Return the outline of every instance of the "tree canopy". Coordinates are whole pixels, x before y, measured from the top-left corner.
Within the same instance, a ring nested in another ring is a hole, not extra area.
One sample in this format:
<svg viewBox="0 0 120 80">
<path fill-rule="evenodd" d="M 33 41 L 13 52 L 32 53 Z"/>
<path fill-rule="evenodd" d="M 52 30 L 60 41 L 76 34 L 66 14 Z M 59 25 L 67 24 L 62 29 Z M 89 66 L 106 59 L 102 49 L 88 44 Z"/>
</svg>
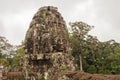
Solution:
<svg viewBox="0 0 120 80">
<path fill-rule="evenodd" d="M 94 26 L 91 26 L 83 22 L 72 22 L 74 23 L 70 23 L 70 25 L 72 29 L 72 34 L 70 36 L 71 41 L 72 45 L 72 54 L 75 58 L 77 64 L 80 68 L 80 70 L 82 66 L 85 72 L 96 73 L 113 74 L 120 74 L 120 61 L 119 63 L 120 57 L 120 43 L 118 43 L 113 40 L 111 40 L 103 42 L 98 40 L 97 37 L 93 36 L 88 34 L 89 32 L 93 27 Z"/>
</svg>

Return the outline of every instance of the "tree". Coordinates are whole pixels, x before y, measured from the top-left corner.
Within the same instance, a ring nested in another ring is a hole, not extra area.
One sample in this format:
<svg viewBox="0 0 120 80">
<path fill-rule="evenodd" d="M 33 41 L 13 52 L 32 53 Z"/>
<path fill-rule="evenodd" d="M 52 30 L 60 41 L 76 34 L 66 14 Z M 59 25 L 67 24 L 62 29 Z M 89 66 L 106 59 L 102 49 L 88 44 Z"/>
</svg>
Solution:
<svg viewBox="0 0 120 80">
<path fill-rule="evenodd" d="M 17 52 L 13 58 L 12 61 L 12 66 L 20 66 L 20 65 L 21 61 L 20 63 L 22 57 L 24 56 L 24 49 L 23 48 L 19 48 L 17 51 Z"/>
<path fill-rule="evenodd" d="M 115 42 L 115 40 L 111 40 L 103 42 L 98 40 L 97 37 L 91 36 L 93 35 L 88 35 L 88 33 L 93 27 L 86 24 L 87 23 L 79 22 L 72 22 L 74 23 L 70 23 L 72 31 L 70 37 L 72 45 L 72 54 L 75 58 L 75 60 L 81 71 L 83 71 L 84 68 L 85 73 L 86 72 L 93 73 L 112 74 L 120 74 L 120 43 Z M 83 69 L 82 68 L 83 66 Z"/>
<path fill-rule="evenodd" d="M 70 25 L 72 29 L 72 39 L 71 37 L 72 41 L 73 53 L 74 53 L 76 54 L 72 54 L 78 59 L 79 59 L 80 69 L 80 71 L 83 71 L 82 64 L 82 60 L 83 56 L 81 55 L 85 54 L 82 52 L 86 51 L 86 47 L 85 46 L 87 42 L 86 41 L 87 35 L 88 37 L 88 32 L 94 27 L 92 26 L 91 26 L 83 22 L 72 22 L 74 23 L 70 23 Z"/>
</svg>

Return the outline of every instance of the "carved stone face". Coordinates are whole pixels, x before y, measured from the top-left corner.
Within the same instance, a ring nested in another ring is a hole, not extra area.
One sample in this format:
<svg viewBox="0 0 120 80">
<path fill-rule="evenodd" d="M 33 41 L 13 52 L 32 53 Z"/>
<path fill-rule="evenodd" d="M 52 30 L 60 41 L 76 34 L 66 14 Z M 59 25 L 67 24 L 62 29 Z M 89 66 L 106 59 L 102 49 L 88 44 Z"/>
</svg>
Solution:
<svg viewBox="0 0 120 80">
<path fill-rule="evenodd" d="M 48 7 L 44 7 L 40 8 L 38 12 L 34 15 L 33 19 L 27 32 L 25 40 L 25 49 L 27 57 L 24 62 L 25 62 L 24 66 L 27 67 L 24 69 L 28 71 L 37 73 L 33 76 L 41 77 L 40 78 L 35 80 L 41 80 L 41 78 L 43 75 L 45 79 L 46 77 L 46 80 L 50 79 L 52 80 L 53 76 L 58 72 L 62 71 L 63 70 L 63 66 L 61 65 L 67 66 L 69 68 L 73 66 L 73 64 L 72 62 L 70 66 L 68 65 L 71 59 L 70 57 L 72 57 L 71 54 L 67 54 L 70 47 L 68 38 L 68 34 L 65 22 L 59 12 L 57 12 L 57 8 L 49 6 Z"/>
<path fill-rule="evenodd" d="M 67 49 L 64 49 L 70 46 L 65 44 L 69 43 L 68 42 L 67 34 L 67 30 L 66 27 L 65 22 L 59 12 L 57 12 L 57 9 L 53 7 L 52 7 L 48 6 L 50 7 L 46 7 L 39 9 L 39 10 L 34 16 L 27 33 L 26 37 L 26 41 L 25 45 L 26 44 L 25 48 L 27 49 L 27 53 L 37 54 L 39 53 L 43 53 L 60 52 L 66 52 L 65 50 Z M 31 36 L 28 36 L 29 35 Z M 65 41 L 67 42 L 64 42 Z"/>
</svg>

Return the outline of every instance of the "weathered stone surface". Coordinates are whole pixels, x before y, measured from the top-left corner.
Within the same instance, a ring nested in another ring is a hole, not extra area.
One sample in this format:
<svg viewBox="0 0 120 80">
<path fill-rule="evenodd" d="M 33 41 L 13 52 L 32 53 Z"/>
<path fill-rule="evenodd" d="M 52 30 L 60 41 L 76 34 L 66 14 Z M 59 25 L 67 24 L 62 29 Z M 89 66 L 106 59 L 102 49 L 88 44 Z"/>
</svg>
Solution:
<svg viewBox="0 0 120 80">
<path fill-rule="evenodd" d="M 37 77 L 35 78 L 39 80 L 43 78 L 44 78 L 47 80 L 52 80 L 53 76 L 59 72 L 60 72 L 67 69 L 70 70 L 75 70 L 75 66 L 73 61 L 74 61 L 73 57 L 71 55 L 71 46 L 70 46 L 68 33 L 65 21 L 64 22 L 63 18 L 59 12 L 58 12 L 56 7 L 48 6 L 47 6 L 39 9 L 38 11 L 34 16 L 31 23 L 26 35 L 25 40 L 25 52 L 26 54 L 23 59 L 23 68 L 26 74 L 29 74 L 25 76 L 28 78 L 31 76 L 34 77 L 32 76 Z"/>
<path fill-rule="evenodd" d="M 40 8 L 36 14 L 35 14 L 28 30 L 26 36 L 25 43 L 26 53 L 36 54 L 43 53 L 60 52 L 58 51 L 63 52 L 67 52 L 69 48 L 68 35 L 68 33 L 66 27 L 65 22 L 61 16 L 59 12 L 57 12 L 57 8 L 55 7 L 47 6 L 49 7 L 44 7 Z"/>
</svg>

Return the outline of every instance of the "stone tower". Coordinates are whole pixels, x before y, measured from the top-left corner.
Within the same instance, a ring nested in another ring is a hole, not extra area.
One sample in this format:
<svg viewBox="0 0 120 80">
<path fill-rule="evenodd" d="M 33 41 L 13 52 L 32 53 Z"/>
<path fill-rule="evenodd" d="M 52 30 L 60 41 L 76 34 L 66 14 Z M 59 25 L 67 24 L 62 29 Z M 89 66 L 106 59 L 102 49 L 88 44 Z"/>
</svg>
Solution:
<svg viewBox="0 0 120 80">
<path fill-rule="evenodd" d="M 30 24 L 30 26 L 26 34 L 25 41 L 25 53 L 26 53 L 23 60 L 23 68 L 26 73 L 27 78 L 32 77 L 36 78 L 36 80 L 40 80 L 43 78 L 46 80 L 52 80 L 53 76 L 57 74 L 57 73 L 67 69 L 70 70 L 75 70 L 75 67 L 73 61 L 74 60 L 72 56 L 71 55 L 71 48 L 70 46 L 68 33 L 65 21 L 64 22 L 63 18 L 59 12 L 58 12 L 56 7 L 50 6 L 46 6 L 41 8 L 40 8 L 36 14 L 34 15 L 32 20 Z"/>
</svg>

